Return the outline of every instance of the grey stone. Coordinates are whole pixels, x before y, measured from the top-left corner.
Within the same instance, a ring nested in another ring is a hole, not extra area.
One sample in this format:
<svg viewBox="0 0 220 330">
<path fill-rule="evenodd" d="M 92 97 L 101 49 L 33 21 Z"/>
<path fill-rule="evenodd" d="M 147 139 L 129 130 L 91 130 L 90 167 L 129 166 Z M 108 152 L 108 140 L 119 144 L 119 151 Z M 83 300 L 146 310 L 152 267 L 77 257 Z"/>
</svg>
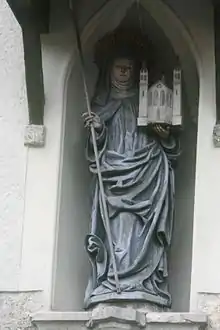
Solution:
<svg viewBox="0 0 220 330">
<path fill-rule="evenodd" d="M 41 125 L 27 125 L 26 127 L 25 125 L 24 142 L 25 146 L 34 147 L 43 147 L 45 144 L 46 133 L 46 129 L 45 126 Z"/>
<path fill-rule="evenodd" d="M 107 306 L 103 304 L 104 305 L 100 305 L 92 311 L 91 317 L 91 321 L 94 325 L 94 323 L 105 322 L 111 321 L 113 319 L 118 322 L 119 322 L 138 325 L 140 327 L 144 327 L 146 324 L 146 320 L 145 313 L 130 307 L 126 308 L 117 307 L 113 306 Z"/>
<path fill-rule="evenodd" d="M 200 293 L 198 295 L 197 310 L 204 313 L 209 316 L 208 317 L 208 329 L 212 329 L 219 330 L 220 328 L 220 292 L 219 294 L 209 293 Z"/>
<path fill-rule="evenodd" d="M 34 329 L 31 320 L 31 315 L 39 311 L 42 307 L 42 292 L 26 292 L 22 293 L 0 293 L 0 330 L 15 330 Z"/>
<path fill-rule="evenodd" d="M 214 145 L 216 148 L 220 148 L 220 124 L 216 124 L 214 127 L 213 132 L 213 141 Z"/>
</svg>

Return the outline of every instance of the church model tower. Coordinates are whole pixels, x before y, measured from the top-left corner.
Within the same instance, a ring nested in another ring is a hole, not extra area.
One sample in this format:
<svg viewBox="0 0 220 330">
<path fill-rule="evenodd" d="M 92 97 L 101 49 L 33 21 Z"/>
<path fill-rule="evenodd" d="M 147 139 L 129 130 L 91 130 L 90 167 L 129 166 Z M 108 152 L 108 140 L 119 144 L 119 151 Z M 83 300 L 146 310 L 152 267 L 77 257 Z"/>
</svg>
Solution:
<svg viewBox="0 0 220 330">
<path fill-rule="evenodd" d="M 149 88 L 148 81 L 148 71 L 145 67 L 141 69 L 140 74 L 139 99 L 139 109 L 138 126 L 146 126 L 151 123 L 166 124 L 173 126 L 181 126 L 182 124 L 181 93 L 181 72 L 179 69 L 175 69 L 173 73 L 173 90 L 167 87 L 163 78 L 157 82 Z"/>
</svg>

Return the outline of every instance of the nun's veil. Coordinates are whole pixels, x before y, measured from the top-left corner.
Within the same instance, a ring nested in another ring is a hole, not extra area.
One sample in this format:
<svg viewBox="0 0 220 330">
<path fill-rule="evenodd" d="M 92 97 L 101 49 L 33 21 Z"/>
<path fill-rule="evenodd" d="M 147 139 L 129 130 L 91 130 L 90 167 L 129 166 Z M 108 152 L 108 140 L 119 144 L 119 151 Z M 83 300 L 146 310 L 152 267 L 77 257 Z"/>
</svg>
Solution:
<svg viewBox="0 0 220 330">
<path fill-rule="evenodd" d="M 134 61 L 135 67 L 135 83 L 138 83 L 139 79 L 139 73 L 142 63 L 145 63 L 145 65 L 149 65 L 150 60 L 147 56 L 147 47 L 149 50 L 149 43 L 146 37 L 140 34 L 140 31 L 127 29 L 117 29 L 111 33 L 106 35 L 96 44 L 95 51 L 95 62 L 99 69 L 99 73 L 96 85 L 95 93 L 93 98 L 92 103 L 98 103 L 103 106 L 107 103 L 111 89 L 111 85 L 110 74 L 113 62 L 117 58 L 128 58 Z"/>
</svg>

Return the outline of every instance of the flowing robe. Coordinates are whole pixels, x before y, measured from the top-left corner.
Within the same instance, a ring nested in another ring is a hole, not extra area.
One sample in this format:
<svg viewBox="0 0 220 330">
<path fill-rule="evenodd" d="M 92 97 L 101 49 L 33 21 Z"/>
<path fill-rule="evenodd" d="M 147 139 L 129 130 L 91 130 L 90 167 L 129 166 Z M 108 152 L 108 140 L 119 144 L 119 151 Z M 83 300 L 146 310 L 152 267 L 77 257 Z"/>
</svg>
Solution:
<svg viewBox="0 0 220 330">
<path fill-rule="evenodd" d="M 145 128 L 137 127 L 138 105 L 138 90 L 127 95 L 121 96 L 97 97 L 93 105 L 93 111 L 99 115 L 103 123 L 103 127 L 97 135 L 97 140 L 101 170 L 109 216 L 113 244 L 121 290 L 121 294 L 117 294 L 110 252 L 104 223 L 100 191 L 96 173 L 97 171 L 91 138 L 88 139 L 87 156 L 90 166 L 90 170 L 94 175 L 94 188 L 92 196 L 93 200 L 91 216 L 91 233 L 86 238 L 86 247 L 92 266 L 92 272 L 86 292 L 85 301 L 86 308 L 95 303 L 119 300 L 146 301 L 170 307 L 171 298 L 167 288 L 167 254 L 171 241 L 174 207 L 174 175 L 172 164 L 179 152 L 178 140 L 171 136 L 167 140 L 163 140 L 156 136 L 150 136 Z"/>
</svg>

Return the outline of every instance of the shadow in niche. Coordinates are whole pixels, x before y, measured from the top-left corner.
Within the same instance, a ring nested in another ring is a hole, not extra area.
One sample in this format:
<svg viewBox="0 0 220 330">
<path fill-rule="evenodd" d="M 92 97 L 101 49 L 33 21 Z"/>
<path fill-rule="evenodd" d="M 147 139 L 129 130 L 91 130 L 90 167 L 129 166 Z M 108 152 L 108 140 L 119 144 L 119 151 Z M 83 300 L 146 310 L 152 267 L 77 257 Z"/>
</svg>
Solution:
<svg viewBox="0 0 220 330">
<path fill-rule="evenodd" d="M 57 246 L 57 259 L 54 290 L 53 310 L 82 310 L 84 295 L 90 269 L 87 255 L 84 248 L 84 239 L 90 228 L 90 176 L 84 152 L 86 135 L 80 115 L 86 110 L 83 88 L 79 68 L 79 63 L 75 62 L 68 83 L 66 116 L 64 140 L 64 149 L 62 157 L 63 164 L 61 180 L 61 197 L 59 217 L 59 228 Z M 184 61 L 179 60 L 183 70 L 184 86 L 184 131 L 181 138 L 183 152 L 176 173 L 176 211 L 172 245 L 170 253 L 170 288 L 173 299 L 173 311 L 188 311 L 189 307 L 190 281 L 191 268 L 193 211 L 194 201 L 196 143 L 197 129 L 191 118 L 191 109 L 197 109 L 198 91 L 198 78 L 194 80 L 188 80 L 189 72 L 196 71 L 196 64 L 186 44 L 184 54 Z M 170 42 L 157 23 L 145 9 L 141 8 L 139 16 L 134 5 L 122 20 L 121 25 L 125 27 L 138 27 L 141 21 L 141 27 L 147 35 L 153 46 L 153 61 L 156 68 L 152 77 L 152 82 L 165 75 L 169 84 L 172 79 L 173 68 L 175 68 L 177 56 Z M 93 46 L 86 49 L 85 55 L 86 71 L 91 96 L 94 92 L 98 72 L 93 60 Z"/>
</svg>

